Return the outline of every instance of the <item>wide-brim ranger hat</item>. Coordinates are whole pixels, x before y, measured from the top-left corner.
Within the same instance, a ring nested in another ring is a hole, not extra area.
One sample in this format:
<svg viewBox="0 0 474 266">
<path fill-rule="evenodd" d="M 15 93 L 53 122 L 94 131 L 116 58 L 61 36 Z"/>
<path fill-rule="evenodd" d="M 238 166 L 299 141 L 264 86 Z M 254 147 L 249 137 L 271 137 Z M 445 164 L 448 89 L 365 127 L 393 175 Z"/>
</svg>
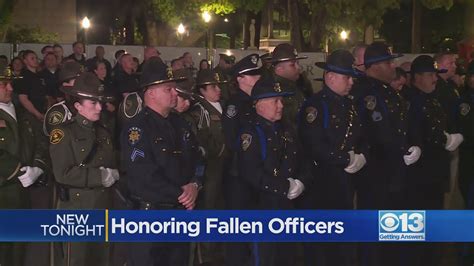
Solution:
<svg viewBox="0 0 474 266">
<path fill-rule="evenodd" d="M 445 69 L 438 69 L 438 67 L 435 61 L 431 56 L 427 55 L 420 55 L 414 59 L 411 65 L 410 73 L 412 74 L 419 73 L 424 73 L 428 72 L 435 73 L 445 73 L 448 71 Z"/>
<path fill-rule="evenodd" d="M 364 65 L 367 67 L 373 64 L 384 61 L 390 60 L 404 56 L 402 55 L 404 54 L 396 53 L 398 54 L 393 54 L 390 49 L 388 45 L 382 42 L 374 42 L 367 47 L 364 56 Z"/>
<path fill-rule="evenodd" d="M 215 85 L 228 83 L 228 81 L 223 78 L 219 73 L 213 70 L 209 69 L 202 69 L 197 73 L 196 84 L 197 87 L 201 87 L 207 85 Z"/>
<path fill-rule="evenodd" d="M 68 95 L 82 99 L 86 99 L 95 100 L 102 102 L 111 102 L 115 100 L 114 96 L 105 92 L 104 86 L 98 78 L 97 76 L 89 72 L 84 72 L 77 77 L 75 81 L 73 86 L 66 89 L 63 87 L 60 88 L 61 91 Z"/>
<path fill-rule="evenodd" d="M 13 72 L 10 67 L 2 67 L 4 68 L 0 69 L 0 81 L 11 81 L 15 79 L 20 79 L 24 77 L 22 76 L 17 76 L 13 75 Z"/>
<path fill-rule="evenodd" d="M 294 46 L 288 43 L 283 43 L 276 46 L 272 53 L 271 57 L 272 58 L 268 60 L 274 64 L 278 63 L 293 60 L 297 60 L 306 59 L 309 57 L 305 56 L 298 56 L 297 50 L 294 47 Z"/>
<path fill-rule="evenodd" d="M 259 79 L 255 84 L 252 89 L 251 96 L 254 101 L 256 101 L 262 99 L 274 97 L 285 97 L 290 96 L 295 94 L 294 92 L 286 91 L 283 90 L 280 83 L 275 80 L 273 76 L 266 76 L 266 77 Z"/>
<path fill-rule="evenodd" d="M 194 79 L 190 78 L 186 78 L 187 79 L 182 81 L 177 84 L 176 92 L 177 91 L 179 96 L 183 98 L 191 100 L 191 101 L 195 99 L 195 95 L 193 92 L 194 83 Z M 187 69 L 181 69 L 173 71 L 174 76 L 177 77 L 187 77 L 189 74 Z"/>
<path fill-rule="evenodd" d="M 352 54 L 348 51 L 340 49 L 342 50 L 335 50 L 327 57 L 326 62 L 317 62 L 314 64 L 318 67 L 323 69 L 328 72 L 332 72 L 349 76 L 355 77 L 359 77 L 364 74 L 358 70 L 354 66 L 354 62 L 355 60 Z"/>
<path fill-rule="evenodd" d="M 165 64 L 162 61 L 159 57 L 151 57 L 143 64 L 143 68 L 142 73 L 140 77 L 139 84 L 140 89 L 145 89 L 152 85 L 160 84 L 170 82 L 177 82 L 182 81 L 188 79 L 184 76 L 176 77 L 171 69 Z"/>
<path fill-rule="evenodd" d="M 251 54 L 238 61 L 230 70 L 231 74 L 235 77 L 235 76 L 244 75 L 259 75 L 261 74 L 261 70 L 259 66 L 258 65 L 259 58 L 258 54 Z"/>
</svg>

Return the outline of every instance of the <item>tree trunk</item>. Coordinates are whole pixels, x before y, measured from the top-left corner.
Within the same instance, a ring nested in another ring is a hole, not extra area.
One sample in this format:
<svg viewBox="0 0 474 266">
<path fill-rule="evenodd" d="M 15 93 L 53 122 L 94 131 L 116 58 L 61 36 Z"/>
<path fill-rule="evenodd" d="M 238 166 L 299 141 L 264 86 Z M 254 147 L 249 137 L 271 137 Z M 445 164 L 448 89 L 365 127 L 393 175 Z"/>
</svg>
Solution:
<svg viewBox="0 0 474 266">
<path fill-rule="evenodd" d="M 421 49 L 421 7 L 420 0 L 413 0 L 412 11 L 412 25 L 411 52 L 414 53 L 420 53 Z"/>
<path fill-rule="evenodd" d="M 364 35 L 364 43 L 370 45 L 374 40 L 374 30 L 373 25 L 369 25 L 365 28 Z"/>
<path fill-rule="evenodd" d="M 319 8 L 311 14 L 311 22 L 310 45 L 310 51 L 318 52 L 319 51 L 323 50 L 323 47 L 325 27 L 320 26 L 325 25 L 326 19 L 326 14 L 327 14 L 324 9 L 320 8 Z"/>
<path fill-rule="evenodd" d="M 298 1 L 290 0 L 288 0 L 288 17 L 290 25 L 290 38 L 291 42 L 296 49 L 298 51 L 302 51 L 303 45 L 302 41 L 303 39 L 300 23 L 299 18 Z"/>
<path fill-rule="evenodd" d="M 273 19 L 274 5 L 273 0 L 268 0 L 267 13 L 268 20 L 267 35 L 268 39 L 270 39 L 274 38 L 273 32 L 274 22 L 273 24 Z"/>
</svg>

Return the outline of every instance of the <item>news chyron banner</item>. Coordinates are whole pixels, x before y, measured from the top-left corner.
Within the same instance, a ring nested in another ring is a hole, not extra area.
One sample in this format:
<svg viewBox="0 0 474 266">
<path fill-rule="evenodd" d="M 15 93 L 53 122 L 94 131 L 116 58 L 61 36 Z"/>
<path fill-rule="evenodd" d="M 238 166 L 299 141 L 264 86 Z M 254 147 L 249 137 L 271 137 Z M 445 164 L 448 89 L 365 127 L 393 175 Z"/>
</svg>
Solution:
<svg viewBox="0 0 474 266">
<path fill-rule="evenodd" d="M 474 242 L 474 211 L 457 211 L 389 210 L 371 211 L 367 210 L 355 211 L 327 211 L 309 210 L 287 211 L 283 210 L 273 211 L 146 211 L 100 210 L 0 210 L 0 242 L 208 242 L 373 242 L 392 241 L 433 242 Z"/>
</svg>

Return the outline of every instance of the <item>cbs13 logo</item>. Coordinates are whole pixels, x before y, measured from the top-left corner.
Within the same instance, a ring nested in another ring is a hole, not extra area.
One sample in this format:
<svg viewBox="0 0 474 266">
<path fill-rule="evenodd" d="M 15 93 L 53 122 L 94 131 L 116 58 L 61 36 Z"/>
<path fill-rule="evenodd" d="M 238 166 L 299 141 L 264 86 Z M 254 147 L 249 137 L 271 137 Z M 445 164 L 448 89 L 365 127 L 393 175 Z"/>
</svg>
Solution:
<svg viewBox="0 0 474 266">
<path fill-rule="evenodd" d="M 425 229 L 425 211 L 379 211 L 379 229 L 380 233 L 424 233 Z"/>
</svg>

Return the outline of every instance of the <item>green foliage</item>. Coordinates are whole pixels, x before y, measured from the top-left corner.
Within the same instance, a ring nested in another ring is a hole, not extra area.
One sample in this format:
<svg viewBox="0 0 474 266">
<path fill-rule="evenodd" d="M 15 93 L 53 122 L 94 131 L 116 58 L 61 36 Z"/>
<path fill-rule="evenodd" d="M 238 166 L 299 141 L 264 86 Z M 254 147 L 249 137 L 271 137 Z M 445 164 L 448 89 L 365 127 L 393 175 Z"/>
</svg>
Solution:
<svg viewBox="0 0 474 266">
<path fill-rule="evenodd" d="M 449 10 L 453 5 L 453 0 L 420 0 L 420 1 L 423 5 L 429 9 L 443 8 L 443 7 L 447 10 Z"/>
<path fill-rule="evenodd" d="M 11 13 L 12 13 L 15 0 L 0 0 L 0 41 L 6 41 L 2 39 L 4 37 L 10 22 L 11 17 Z"/>
<path fill-rule="evenodd" d="M 52 33 L 43 31 L 40 27 L 30 27 L 14 25 L 16 26 L 9 28 L 7 35 L 6 42 L 17 43 L 23 42 L 24 43 L 54 43 L 59 41 L 58 33 Z"/>
</svg>

